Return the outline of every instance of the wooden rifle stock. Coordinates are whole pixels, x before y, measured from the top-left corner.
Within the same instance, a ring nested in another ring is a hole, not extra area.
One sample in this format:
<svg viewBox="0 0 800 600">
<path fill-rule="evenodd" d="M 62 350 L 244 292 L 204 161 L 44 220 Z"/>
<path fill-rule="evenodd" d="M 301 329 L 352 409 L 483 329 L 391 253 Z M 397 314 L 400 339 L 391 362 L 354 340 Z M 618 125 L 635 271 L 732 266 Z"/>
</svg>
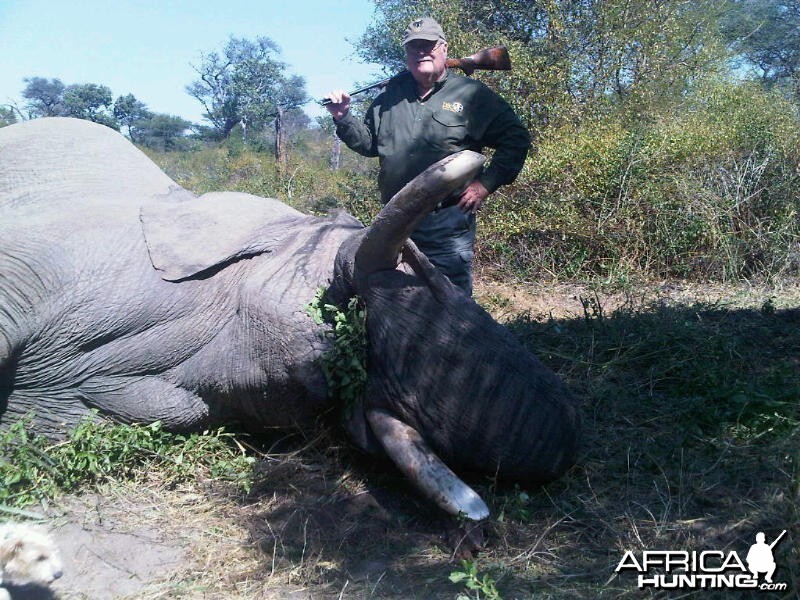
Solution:
<svg viewBox="0 0 800 600">
<path fill-rule="evenodd" d="M 511 70 L 511 61 L 507 50 L 505 46 L 500 45 L 482 50 L 468 57 L 457 59 L 446 59 L 446 66 L 449 68 L 457 68 L 463 71 L 466 75 L 470 76 L 476 70 Z M 402 70 L 402 72 L 380 81 L 350 92 L 348 95 L 353 96 L 372 89 L 380 87 L 384 87 L 393 79 L 407 72 Z M 330 98 L 323 98 L 319 103 L 324 106 L 331 104 Z"/>
<path fill-rule="evenodd" d="M 476 70 L 511 70 L 511 61 L 507 50 L 505 46 L 500 45 L 485 49 L 480 51 L 468 57 L 459 59 L 447 59 L 446 64 L 447 68 L 460 68 L 466 75 L 470 76 Z"/>
</svg>

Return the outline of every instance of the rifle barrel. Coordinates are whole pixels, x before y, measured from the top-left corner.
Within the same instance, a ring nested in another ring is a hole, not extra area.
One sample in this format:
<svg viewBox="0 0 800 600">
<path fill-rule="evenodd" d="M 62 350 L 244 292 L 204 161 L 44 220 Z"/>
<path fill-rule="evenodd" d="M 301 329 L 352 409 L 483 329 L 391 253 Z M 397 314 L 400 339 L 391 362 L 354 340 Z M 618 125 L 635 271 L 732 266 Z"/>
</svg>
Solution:
<svg viewBox="0 0 800 600">
<path fill-rule="evenodd" d="M 350 92 L 349 91 L 349 95 L 352 96 L 356 95 L 377 87 L 383 87 L 387 85 L 391 79 L 407 71 L 403 71 L 403 72 L 375 83 L 369 85 Z M 326 106 L 332 103 L 330 98 L 325 97 L 319 102 L 322 106 Z"/>
</svg>

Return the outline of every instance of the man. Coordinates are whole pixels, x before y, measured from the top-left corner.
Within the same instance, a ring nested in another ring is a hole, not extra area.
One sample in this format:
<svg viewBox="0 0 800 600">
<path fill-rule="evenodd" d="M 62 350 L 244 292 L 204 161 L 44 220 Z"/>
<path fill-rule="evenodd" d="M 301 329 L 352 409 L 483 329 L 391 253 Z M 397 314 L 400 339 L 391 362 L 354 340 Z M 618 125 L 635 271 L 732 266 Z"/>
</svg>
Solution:
<svg viewBox="0 0 800 600">
<path fill-rule="evenodd" d="M 378 156 L 380 163 L 379 186 L 384 204 L 408 182 L 432 164 L 453 153 L 467 149 L 479 152 L 486 146 L 496 149 L 493 159 L 469 185 L 455 196 L 445 201 L 423 220 L 411 237 L 423 253 L 455 284 L 471 296 L 472 290 L 471 268 L 476 226 L 476 214 L 488 196 L 500 186 L 513 182 L 523 165 L 530 143 L 528 132 L 506 102 L 482 83 L 448 71 L 446 67 L 447 43 L 442 28 L 434 19 L 426 17 L 413 21 L 404 32 L 403 42 L 408 70 L 391 79 L 384 90 L 370 106 L 362 123 L 350 114 L 350 96 L 341 89 L 328 94 L 331 102 L 327 107 L 334 120 L 338 136 L 353 150 L 365 156 Z"/>
</svg>

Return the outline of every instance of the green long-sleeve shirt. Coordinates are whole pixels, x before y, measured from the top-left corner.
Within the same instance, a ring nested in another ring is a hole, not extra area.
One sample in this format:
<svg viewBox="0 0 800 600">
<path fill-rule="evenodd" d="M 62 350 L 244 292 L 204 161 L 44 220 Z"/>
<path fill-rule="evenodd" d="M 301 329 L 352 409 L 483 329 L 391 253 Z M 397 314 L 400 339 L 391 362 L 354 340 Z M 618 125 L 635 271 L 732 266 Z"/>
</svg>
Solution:
<svg viewBox="0 0 800 600">
<path fill-rule="evenodd" d="M 530 145 L 529 133 L 506 102 L 483 83 L 449 72 L 444 79 L 436 84 L 432 93 L 423 100 L 418 99 L 415 83 L 410 73 L 406 72 L 393 79 L 370 106 L 363 122 L 348 114 L 336 123 L 337 135 L 353 150 L 365 156 L 378 156 L 380 164 L 379 186 L 384 203 L 413 178 L 435 162 L 458 151 L 469 149 L 480 153 L 485 146 L 496 149 L 491 163 L 485 167 L 477 179 L 491 192 L 515 179 L 522 167 Z"/>
</svg>

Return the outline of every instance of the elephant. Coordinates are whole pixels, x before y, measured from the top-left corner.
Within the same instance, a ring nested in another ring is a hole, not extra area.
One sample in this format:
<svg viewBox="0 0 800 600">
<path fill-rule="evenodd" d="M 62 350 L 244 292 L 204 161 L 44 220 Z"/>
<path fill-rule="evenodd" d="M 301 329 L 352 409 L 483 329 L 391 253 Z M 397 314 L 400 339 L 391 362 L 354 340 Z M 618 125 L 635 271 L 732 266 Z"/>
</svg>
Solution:
<svg viewBox="0 0 800 600">
<path fill-rule="evenodd" d="M 467 150 L 436 163 L 403 188 L 366 227 L 345 212 L 324 217 L 303 214 L 277 200 L 236 192 L 212 192 L 198 197 L 178 185 L 120 133 L 99 124 L 68 118 L 40 118 L 0 128 L 0 425 L 4 427 L 30 413 L 35 430 L 56 436 L 92 413 L 122 423 L 161 423 L 172 431 L 197 431 L 215 424 L 234 424 L 257 433 L 274 428 L 310 428 L 332 404 L 319 360 L 332 344 L 305 309 L 319 288 L 327 286 L 327 297 L 341 306 L 357 295 L 366 308 L 367 380 L 364 393 L 343 418 L 343 427 L 357 448 L 389 458 L 423 495 L 446 512 L 478 520 L 490 515 L 486 503 L 456 472 L 536 484 L 561 477 L 576 461 L 580 432 L 579 404 L 564 382 L 473 300 L 449 282 L 408 239 L 412 230 L 439 202 L 474 178 L 485 158 Z"/>
</svg>

